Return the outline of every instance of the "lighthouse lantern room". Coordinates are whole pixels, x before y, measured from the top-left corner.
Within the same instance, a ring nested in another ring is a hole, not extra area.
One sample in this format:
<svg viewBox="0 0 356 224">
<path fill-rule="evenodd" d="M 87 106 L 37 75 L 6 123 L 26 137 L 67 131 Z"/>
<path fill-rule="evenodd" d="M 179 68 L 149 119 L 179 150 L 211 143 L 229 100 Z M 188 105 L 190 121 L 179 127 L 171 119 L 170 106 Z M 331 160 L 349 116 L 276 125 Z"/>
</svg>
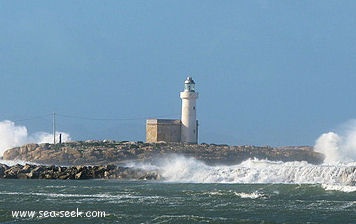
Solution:
<svg viewBox="0 0 356 224">
<path fill-rule="evenodd" d="M 195 84 L 194 80 L 190 77 L 186 77 L 188 78 L 185 80 L 184 89 L 184 91 L 193 92 L 195 92 Z"/>
</svg>

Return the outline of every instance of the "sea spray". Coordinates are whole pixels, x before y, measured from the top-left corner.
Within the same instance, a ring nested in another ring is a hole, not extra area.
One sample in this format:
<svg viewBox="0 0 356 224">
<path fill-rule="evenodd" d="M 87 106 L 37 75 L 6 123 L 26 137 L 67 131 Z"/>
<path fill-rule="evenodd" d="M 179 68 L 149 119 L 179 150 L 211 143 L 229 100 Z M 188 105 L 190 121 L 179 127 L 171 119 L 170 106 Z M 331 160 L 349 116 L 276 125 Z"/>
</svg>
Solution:
<svg viewBox="0 0 356 224">
<path fill-rule="evenodd" d="M 277 184 L 322 184 L 322 186 L 329 190 L 335 189 L 349 191 L 356 191 L 356 162 L 346 163 L 314 165 L 306 162 L 287 162 L 253 159 L 249 159 L 239 164 L 226 166 L 222 165 L 218 166 L 210 166 L 194 158 L 188 158 L 181 155 L 172 154 L 156 160 L 152 163 L 147 164 L 143 163 L 131 164 L 129 165 L 149 170 L 158 170 L 163 180 L 167 182 L 192 183 L 225 183 L 264 184 L 268 183 Z"/>
<path fill-rule="evenodd" d="M 2 156 L 4 151 L 11 148 L 23 145 L 29 143 L 49 143 L 53 142 L 53 134 L 45 132 L 37 132 L 29 135 L 27 128 L 25 126 L 17 125 L 14 122 L 7 120 L 0 122 L 0 157 Z M 61 132 L 56 132 L 56 136 L 59 136 L 60 133 L 62 134 L 62 142 L 66 142 L 71 140 L 69 133 Z"/>
<path fill-rule="evenodd" d="M 15 123 L 11 121 L 6 120 L 1 122 L 0 123 L 0 157 L 6 149 L 10 148 L 24 144 L 27 140 L 28 137 L 27 128 L 23 126 L 19 126 L 15 125 Z"/>
<path fill-rule="evenodd" d="M 23 165 L 28 164 L 36 165 L 40 165 L 40 164 L 32 162 L 25 161 L 21 160 L 6 160 L 0 159 L 0 164 L 4 164 L 8 166 L 13 166 L 17 164 Z"/>
<path fill-rule="evenodd" d="M 171 154 L 162 159 L 159 163 L 161 169 L 162 175 L 166 180 L 178 182 L 182 180 L 188 182 L 213 182 L 216 180 L 210 180 L 211 176 L 209 175 L 211 167 L 206 165 L 202 162 L 193 158 L 189 158 L 179 155 Z"/>
<path fill-rule="evenodd" d="M 332 132 L 325 133 L 320 136 L 316 141 L 316 143 L 314 147 L 315 151 L 322 153 L 325 155 L 324 163 L 330 163 L 349 162 L 356 161 L 356 120 L 354 119 L 349 121 L 342 125 L 338 133 Z"/>
</svg>

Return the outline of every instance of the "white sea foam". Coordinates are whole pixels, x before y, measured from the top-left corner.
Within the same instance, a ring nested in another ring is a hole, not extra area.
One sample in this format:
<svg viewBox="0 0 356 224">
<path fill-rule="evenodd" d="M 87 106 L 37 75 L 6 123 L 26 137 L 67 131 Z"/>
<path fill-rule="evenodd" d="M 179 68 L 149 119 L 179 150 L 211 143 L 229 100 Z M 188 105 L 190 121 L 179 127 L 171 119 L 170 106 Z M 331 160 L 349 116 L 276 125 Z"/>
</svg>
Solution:
<svg viewBox="0 0 356 224">
<path fill-rule="evenodd" d="M 325 161 L 323 162 L 330 164 L 342 162 L 349 162 L 356 161 L 356 120 L 354 119 L 349 121 L 342 125 L 338 133 L 334 132 L 328 132 L 323 134 L 317 139 L 314 147 L 316 151 L 323 153 L 325 156 Z"/>
<path fill-rule="evenodd" d="M 28 164 L 39 165 L 41 164 L 30 162 L 29 162 L 21 160 L 4 160 L 0 159 L 0 164 L 4 164 L 8 166 L 12 166 L 18 164 L 23 165 Z"/>
<path fill-rule="evenodd" d="M 327 190 L 331 190 L 330 186 L 334 186 L 336 190 L 354 191 L 356 180 L 356 162 L 346 163 L 314 165 L 306 162 L 277 162 L 265 160 L 249 159 L 237 165 L 227 166 L 209 166 L 193 158 L 188 158 L 178 155 L 172 155 L 166 158 L 163 158 L 157 167 L 159 170 L 163 179 L 169 182 L 202 183 L 274 183 L 297 184 L 323 184 L 323 186 L 329 186 Z"/>
<path fill-rule="evenodd" d="M 166 181 L 175 182 L 214 183 L 274 183 L 297 184 L 321 184 L 325 190 L 335 190 L 349 192 L 356 191 L 356 120 L 352 120 L 343 125 L 339 133 L 329 132 L 322 135 L 318 138 L 314 147 L 316 151 L 323 153 L 326 157 L 324 163 L 320 165 L 315 165 L 304 162 L 277 162 L 265 160 L 249 159 L 237 165 L 229 166 L 209 166 L 193 158 L 186 158 L 182 156 L 172 156 L 162 159 L 158 167 L 162 176 Z"/>
<path fill-rule="evenodd" d="M 84 198 L 99 200 L 121 200 L 126 199 L 147 200 L 155 200 L 161 199 L 164 197 L 158 196 L 143 196 L 139 195 L 123 194 L 114 195 L 110 194 L 73 194 L 67 193 L 69 194 L 63 193 L 49 193 L 29 192 L 20 192 L 2 191 L 4 192 L 0 192 L 0 195 L 27 195 L 43 197 L 52 198 L 75 198 L 86 199 Z"/>
<path fill-rule="evenodd" d="M 243 192 L 234 192 L 235 195 L 241 198 L 255 199 L 260 198 L 264 198 L 267 196 L 263 194 L 258 192 L 247 193 Z"/>
<path fill-rule="evenodd" d="M 336 185 L 322 184 L 322 186 L 325 190 L 330 191 L 336 191 L 351 192 L 355 192 L 356 190 L 356 186 L 350 186 L 340 185 Z"/>
</svg>

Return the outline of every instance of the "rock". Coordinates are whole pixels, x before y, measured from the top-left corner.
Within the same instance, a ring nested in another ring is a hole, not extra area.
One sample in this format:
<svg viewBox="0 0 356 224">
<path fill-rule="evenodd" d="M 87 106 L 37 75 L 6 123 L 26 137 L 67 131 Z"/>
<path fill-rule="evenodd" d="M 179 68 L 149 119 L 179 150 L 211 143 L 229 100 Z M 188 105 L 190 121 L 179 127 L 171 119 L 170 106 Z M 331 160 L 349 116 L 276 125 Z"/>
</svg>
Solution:
<svg viewBox="0 0 356 224">
<path fill-rule="evenodd" d="M 76 175 L 75 173 L 75 179 L 89 179 L 93 178 L 92 171 L 91 172 L 92 168 L 93 167 L 88 166 L 90 167 L 88 167 L 84 166 L 86 167 L 81 167 L 80 170 L 79 169 Z"/>
<path fill-rule="evenodd" d="M 0 166 L 0 178 L 4 178 L 3 177 L 5 173 L 4 174 L 5 168 L 2 166 Z"/>
<path fill-rule="evenodd" d="M 108 171 L 104 171 L 104 178 L 108 178 L 110 176 L 110 172 Z"/>
<path fill-rule="evenodd" d="M 83 175 L 84 177 L 83 172 L 80 172 L 75 175 L 75 179 L 83 179 Z"/>
<path fill-rule="evenodd" d="M 67 179 L 74 179 L 70 177 L 72 176 L 71 175 L 67 173 L 64 174 L 59 176 L 58 175 L 58 179 L 64 180 Z"/>
<path fill-rule="evenodd" d="M 151 180 L 160 178 L 158 172 L 151 171 L 147 171 L 139 169 L 126 167 L 118 167 L 114 164 L 102 166 L 73 166 L 69 167 L 59 166 L 48 166 L 27 164 L 23 166 L 18 164 L 13 166 L 7 166 L 3 164 L 0 164 L 0 178 L 25 179 L 73 179 L 80 180 L 85 179 L 100 178 L 111 179 L 116 178 L 120 179 L 124 178 L 129 179 L 136 179 Z"/>
<path fill-rule="evenodd" d="M 53 173 L 46 173 L 40 176 L 42 179 L 55 179 L 53 175 Z"/>
<path fill-rule="evenodd" d="M 28 164 L 27 164 L 26 163 L 24 167 L 23 165 L 22 172 L 27 173 L 28 173 L 36 166 Z"/>
<path fill-rule="evenodd" d="M 4 178 L 11 179 L 16 179 L 18 174 L 22 168 L 23 166 L 18 164 L 14 166 L 13 166 L 8 169 L 4 171 Z"/>
<path fill-rule="evenodd" d="M 96 141 L 95 140 L 84 142 L 70 142 L 54 146 L 50 144 L 30 144 L 6 150 L 4 154 L 4 159 L 15 160 L 22 160 L 47 164 L 70 165 L 83 165 L 88 164 L 95 165 L 99 165 L 111 163 L 117 163 L 128 160 L 150 161 L 157 155 L 164 155 L 172 153 L 179 154 L 198 159 L 203 161 L 210 165 L 221 164 L 231 165 L 239 163 L 249 158 L 267 159 L 277 161 L 305 161 L 315 164 L 319 164 L 323 162 L 323 155 L 313 151 L 313 148 L 308 146 L 292 146 L 275 148 L 268 146 L 258 147 L 260 146 L 229 146 L 225 144 L 220 145 L 214 144 L 203 144 L 165 143 L 150 143 L 134 142 Z"/>
<path fill-rule="evenodd" d="M 15 160 L 19 158 L 20 155 L 21 157 L 18 146 L 17 148 L 9 149 L 11 150 L 6 150 L 3 154 L 3 159 L 6 160 Z"/>
<path fill-rule="evenodd" d="M 158 180 L 160 179 L 158 173 L 152 172 L 148 172 L 143 175 L 139 177 L 138 178 L 138 179 L 145 180 Z"/>
<path fill-rule="evenodd" d="M 18 173 L 16 176 L 17 179 L 29 179 L 28 173 Z"/>
</svg>

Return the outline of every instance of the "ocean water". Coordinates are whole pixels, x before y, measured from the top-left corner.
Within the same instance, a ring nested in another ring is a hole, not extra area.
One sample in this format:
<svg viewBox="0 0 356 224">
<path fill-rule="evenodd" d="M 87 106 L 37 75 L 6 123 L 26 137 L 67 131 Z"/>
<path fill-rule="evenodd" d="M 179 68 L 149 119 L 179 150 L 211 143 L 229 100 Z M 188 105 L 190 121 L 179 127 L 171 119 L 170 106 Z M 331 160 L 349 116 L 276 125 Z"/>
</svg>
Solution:
<svg viewBox="0 0 356 224">
<path fill-rule="evenodd" d="M 168 183 L 152 181 L 87 180 L 83 181 L 39 180 L 0 180 L 0 223 L 7 223 L 356 223 L 356 192 L 346 192 L 335 190 L 326 190 L 319 184 L 251 184 L 193 183 Z M 97 212 L 105 212 L 105 217 L 88 218 L 84 217 L 20 217 L 14 218 L 11 211 L 29 211 L 56 212 L 64 211 Z"/>
<path fill-rule="evenodd" d="M 192 158 L 187 158 L 180 156 L 173 156 L 148 164 L 132 163 L 127 165 L 134 166 L 149 170 L 159 170 L 163 179 L 155 181 L 89 180 L 18 180 L 0 179 L 0 223 L 6 223 L 356 223 L 356 172 L 355 163 L 346 163 L 314 165 L 303 162 L 275 162 L 264 160 L 251 159 L 237 165 L 229 166 L 209 166 Z M 33 216 L 28 216 L 31 211 Z"/>
</svg>

